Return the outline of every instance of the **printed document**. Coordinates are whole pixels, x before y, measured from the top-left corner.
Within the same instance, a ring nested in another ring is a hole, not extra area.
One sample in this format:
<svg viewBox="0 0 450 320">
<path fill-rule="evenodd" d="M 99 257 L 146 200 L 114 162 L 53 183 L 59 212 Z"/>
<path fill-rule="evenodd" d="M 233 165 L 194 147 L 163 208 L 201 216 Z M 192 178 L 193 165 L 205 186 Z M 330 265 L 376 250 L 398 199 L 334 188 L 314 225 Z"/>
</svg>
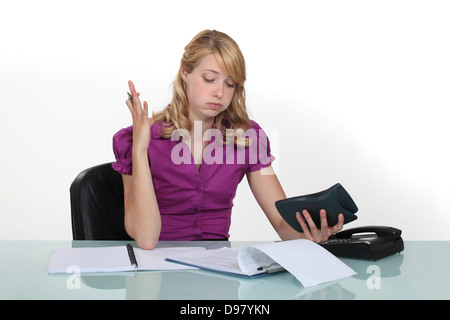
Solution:
<svg viewBox="0 0 450 320">
<path fill-rule="evenodd" d="M 331 281 L 333 281 L 354 275 L 356 272 L 350 268 L 339 259 L 319 245 L 311 241 L 303 239 L 292 240 L 246 247 L 239 251 L 233 249 L 227 248 L 214 249 L 169 256 L 167 260 L 204 269 L 247 277 L 254 277 L 279 271 L 285 269 L 300 281 L 304 287 L 308 287 Z"/>
</svg>

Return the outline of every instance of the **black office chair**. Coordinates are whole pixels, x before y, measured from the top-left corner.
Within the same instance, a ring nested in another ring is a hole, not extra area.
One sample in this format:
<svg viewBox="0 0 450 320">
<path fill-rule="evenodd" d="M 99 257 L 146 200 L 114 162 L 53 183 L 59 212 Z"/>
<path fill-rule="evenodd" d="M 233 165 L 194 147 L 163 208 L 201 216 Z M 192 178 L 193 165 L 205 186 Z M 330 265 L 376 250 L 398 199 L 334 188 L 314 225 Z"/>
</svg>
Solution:
<svg viewBox="0 0 450 320">
<path fill-rule="evenodd" d="M 81 172 L 72 183 L 70 189 L 72 228 L 73 240 L 132 240 L 125 230 L 124 221 L 124 198 L 123 183 L 121 175 L 112 169 L 110 162 L 89 168 Z"/>
</svg>

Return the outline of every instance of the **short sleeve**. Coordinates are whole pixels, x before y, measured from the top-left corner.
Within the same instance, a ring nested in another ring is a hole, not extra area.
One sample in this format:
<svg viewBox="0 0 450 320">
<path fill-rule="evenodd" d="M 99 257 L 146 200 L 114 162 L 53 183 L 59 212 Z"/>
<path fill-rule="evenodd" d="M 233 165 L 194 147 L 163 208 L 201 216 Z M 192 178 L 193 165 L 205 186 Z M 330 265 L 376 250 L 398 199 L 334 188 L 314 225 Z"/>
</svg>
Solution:
<svg viewBox="0 0 450 320">
<path fill-rule="evenodd" d="M 133 127 L 131 126 L 118 131 L 113 137 L 113 150 L 115 157 L 116 161 L 112 163 L 112 168 L 119 173 L 123 174 L 132 175 L 132 155 L 133 133 Z"/>
<path fill-rule="evenodd" d="M 271 165 L 275 158 L 271 153 L 270 142 L 265 132 L 256 122 L 252 121 L 252 127 L 247 130 L 247 136 L 251 139 L 251 143 L 248 148 L 249 148 L 249 165 L 246 172 L 251 172 L 260 170 Z"/>
</svg>

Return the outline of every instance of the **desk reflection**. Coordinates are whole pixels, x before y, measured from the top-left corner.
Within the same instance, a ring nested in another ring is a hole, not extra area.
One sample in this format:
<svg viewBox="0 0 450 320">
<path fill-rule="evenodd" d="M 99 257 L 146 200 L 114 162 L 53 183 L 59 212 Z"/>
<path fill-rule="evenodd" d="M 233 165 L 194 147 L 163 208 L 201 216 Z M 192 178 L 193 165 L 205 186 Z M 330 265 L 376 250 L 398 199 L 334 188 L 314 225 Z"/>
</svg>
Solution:
<svg viewBox="0 0 450 320">
<path fill-rule="evenodd" d="M 200 270 L 188 270 L 190 271 L 142 272 L 137 272 L 118 275 L 106 275 L 102 276 L 92 275 L 82 276 L 81 279 L 84 284 L 97 289 L 125 289 L 126 299 L 195 300 L 273 300 L 307 299 L 355 299 L 355 294 L 345 289 L 337 283 L 328 283 L 308 288 L 304 288 L 299 281 L 287 272 L 283 272 L 255 279 L 247 279 L 219 274 L 212 272 Z"/>
</svg>

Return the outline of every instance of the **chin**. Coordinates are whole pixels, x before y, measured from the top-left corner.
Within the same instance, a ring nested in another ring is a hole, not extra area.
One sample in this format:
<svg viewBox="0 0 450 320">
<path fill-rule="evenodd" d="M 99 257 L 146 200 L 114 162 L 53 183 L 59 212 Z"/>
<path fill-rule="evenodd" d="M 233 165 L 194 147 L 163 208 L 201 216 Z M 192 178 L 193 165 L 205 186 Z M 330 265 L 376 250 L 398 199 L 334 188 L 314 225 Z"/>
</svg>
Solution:
<svg viewBox="0 0 450 320">
<path fill-rule="evenodd" d="M 209 109 L 205 110 L 205 115 L 213 116 L 217 116 L 219 114 L 226 109 L 224 108 L 217 109 L 207 108 Z"/>
</svg>

